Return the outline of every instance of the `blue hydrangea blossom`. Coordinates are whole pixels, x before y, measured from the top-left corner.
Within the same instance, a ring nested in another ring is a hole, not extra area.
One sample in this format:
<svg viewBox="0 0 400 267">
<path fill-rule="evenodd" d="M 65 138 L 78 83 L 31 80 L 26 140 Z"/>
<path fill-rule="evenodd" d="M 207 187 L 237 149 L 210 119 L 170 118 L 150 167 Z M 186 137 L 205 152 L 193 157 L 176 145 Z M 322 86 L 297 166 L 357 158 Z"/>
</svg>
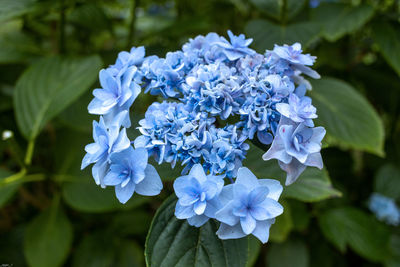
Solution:
<svg viewBox="0 0 400 267">
<path fill-rule="evenodd" d="M 316 110 L 306 92 L 312 88 L 306 77 L 319 78 L 319 74 L 310 68 L 317 58 L 303 52 L 300 44 L 278 46 L 261 55 L 249 47 L 252 41 L 242 34 L 237 36 L 228 30 L 229 39 L 214 33 L 195 37 L 183 45 L 181 50 L 166 53 L 165 57 L 145 56 L 145 47 L 134 47 L 129 51 L 120 52 L 114 64 L 101 71 L 99 76 L 101 87 L 93 91 L 94 98 L 88 106 L 89 113 L 100 115 L 100 121 L 92 123 L 94 143 L 84 147 L 87 153 L 82 162 L 82 169 L 93 163 L 92 173 L 96 183 L 103 187 L 114 186 L 118 200 L 125 204 L 135 193 L 143 195 L 158 195 L 162 189 L 162 182 L 155 168 L 147 163 L 150 156 L 159 164 L 169 163 L 172 168 L 182 166 L 182 174 L 174 181 L 174 190 L 178 199 L 175 211 L 176 218 L 188 220 L 188 224 L 199 227 L 211 219 L 222 222 L 217 234 L 222 239 L 238 238 L 252 234 L 264 243 L 268 241 L 269 229 L 275 218 L 283 212 L 282 206 L 277 202 L 282 190 L 280 182 L 269 179 L 257 179 L 242 163 L 250 149 L 249 141 L 253 140 L 271 147 L 263 156 L 264 160 L 277 159 L 280 167 L 287 172 L 286 185 L 293 183 L 307 166 L 322 168 L 321 141 L 325 134 L 323 127 L 314 127 L 313 119 L 317 118 Z M 126 128 L 131 127 L 130 109 L 141 91 L 164 98 L 164 101 L 151 103 L 137 127 L 140 133 L 132 142 L 126 135 Z"/>
</svg>

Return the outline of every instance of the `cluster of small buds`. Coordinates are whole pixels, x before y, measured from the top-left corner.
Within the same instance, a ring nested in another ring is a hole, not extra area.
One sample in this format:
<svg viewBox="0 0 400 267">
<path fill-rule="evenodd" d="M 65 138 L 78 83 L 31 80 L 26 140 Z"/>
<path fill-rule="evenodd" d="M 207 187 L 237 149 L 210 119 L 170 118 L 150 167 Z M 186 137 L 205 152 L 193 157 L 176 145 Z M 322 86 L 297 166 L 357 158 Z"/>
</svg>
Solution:
<svg viewBox="0 0 400 267">
<path fill-rule="evenodd" d="M 215 33 L 190 39 L 179 51 L 167 53 L 164 59 L 154 56 L 145 57 L 144 47 L 132 48 L 131 52 L 121 52 L 115 64 L 100 72 L 100 83 L 102 88 L 93 90 L 94 98 L 88 107 L 89 113 L 100 115 L 100 121 L 93 124 L 93 136 L 95 142 L 84 147 L 87 153 L 82 161 L 82 169 L 93 162 L 93 176 L 97 184 L 104 186 L 115 186 L 117 198 L 124 204 L 135 193 L 143 195 L 157 195 L 162 189 L 161 179 L 154 167 L 148 164 L 148 158 L 153 157 L 158 164 L 167 163 L 173 168 L 178 164 L 183 165 L 182 176 L 174 181 L 174 190 L 178 198 L 175 214 L 178 219 L 187 219 L 189 224 L 198 228 L 211 218 L 222 222 L 217 234 L 222 239 L 238 238 L 252 234 L 265 243 L 268 239 L 269 228 L 274 222 L 274 218 L 282 213 L 283 209 L 278 200 L 283 188 L 277 180 L 257 179 L 249 169 L 241 166 L 250 147 L 247 141 L 255 139 L 265 145 L 272 145 L 263 157 L 264 160 L 277 159 L 280 167 L 287 172 L 286 185 L 293 183 L 307 166 L 322 168 L 321 141 L 325 134 L 324 127 L 314 127 L 313 119 L 318 117 L 309 97 L 305 96 L 307 90 L 311 90 L 311 85 L 302 75 L 319 78 L 318 74 L 309 67 L 314 63 L 315 57 L 302 53 L 301 44 L 278 46 L 262 55 L 248 47 L 253 41 L 242 35 L 236 36 L 228 31 L 230 41 Z M 129 112 L 130 108 L 142 89 L 152 95 L 160 95 L 165 99 L 162 103 L 156 102 L 149 106 L 138 128 L 141 134 L 133 141 L 129 140 L 125 129 L 131 127 Z"/>
</svg>

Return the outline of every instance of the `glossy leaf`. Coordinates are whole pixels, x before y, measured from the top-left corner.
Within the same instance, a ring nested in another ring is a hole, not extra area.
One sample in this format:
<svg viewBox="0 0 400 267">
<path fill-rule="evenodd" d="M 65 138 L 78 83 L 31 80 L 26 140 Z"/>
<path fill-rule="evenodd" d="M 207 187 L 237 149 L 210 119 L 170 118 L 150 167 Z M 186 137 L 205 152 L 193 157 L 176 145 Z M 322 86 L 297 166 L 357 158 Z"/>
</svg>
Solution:
<svg viewBox="0 0 400 267">
<path fill-rule="evenodd" d="M 321 3 L 318 7 L 312 10 L 312 20 L 313 22 L 321 24 L 323 28 L 322 33 L 325 38 L 330 41 L 335 41 L 339 39 L 345 35 L 353 32 L 361 28 L 368 20 L 372 18 L 374 11 L 373 7 L 369 5 L 364 5 L 352 6 L 347 4 L 337 3 Z"/>
<path fill-rule="evenodd" d="M 95 80 L 102 64 L 100 59 L 97 55 L 80 59 L 68 59 L 60 57 L 47 58 L 39 61 L 26 70 L 19 79 L 16 85 L 14 100 L 14 106 L 18 125 L 21 132 L 27 139 L 34 139 L 49 120 L 56 116 L 73 102 L 89 88 Z"/>
<path fill-rule="evenodd" d="M 73 237 L 72 226 L 68 219 L 61 208 L 57 204 L 53 204 L 49 209 L 43 212 L 27 225 L 24 244 L 24 251 L 26 259 L 30 266 L 35 267 L 54 267 L 61 266 L 66 259 L 71 246 Z"/>
<path fill-rule="evenodd" d="M 332 78 L 323 78 L 323 79 L 312 81 L 313 90 L 309 93 L 313 100 L 313 104 L 317 109 L 318 118 L 316 120 L 317 125 L 322 125 L 326 128 L 328 138 L 331 143 L 340 145 L 344 147 L 367 151 L 382 156 L 383 154 L 384 132 L 383 123 L 378 115 L 367 99 L 350 85 L 343 81 Z"/>
<path fill-rule="evenodd" d="M 246 266 L 248 255 L 248 238 L 229 240 L 224 241 L 219 239 L 215 233 L 218 227 L 214 221 L 209 221 L 200 228 L 192 227 L 184 220 L 178 220 L 174 215 L 176 201 L 176 197 L 169 197 L 161 206 L 154 218 L 146 240 L 145 257 L 148 266 L 158 266 L 166 267 L 173 266 L 216 266 L 220 267 L 227 266 L 231 267 L 240 266 Z"/>
<path fill-rule="evenodd" d="M 341 196 L 340 192 L 332 187 L 327 170 L 319 170 L 315 168 L 308 167 L 298 179 L 296 182 L 289 186 L 284 187 L 282 197 L 292 198 L 307 202 L 311 202 L 320 201 L 324 199 Z M 279 179 L 282 184 L 285 184 L 286 173 L 280 169 L 277 160 L 262 161 L 262 156 L 265 152 L 255 146 L 251 146 L 247 156 L 243 163 L 243 166 L 247 167 L 259 178 Z"/>
<path fill-rule="evenodd" d="M 345 252 L 347 245 L 360 255 L 372 261 L 378 262 L 387 258 L 389 252 L 388 248 L 390 232 L 384 225 L 372 218 L 372 216 L 367 214 L 362 211 L 352 207 L 342 207 L 327 211 L 318 217 L 320 227 L 325 237 L 337 247 L 340 251 Z"/>
<path fill-rule="evenodd" d="M 278 25 L 268 21 L 259 19 L 257 20 L 253 20 L 248 23 L 245 28 L 245 32 L 247 36 L 251 36 L 254 40 L 252 45 L 258 52 L 263 53 L 266 49 L 270 50 L 274 48 L 274 44 L 282 45 L 285 44 L 292 44 L 296 42 L 299 42 L 305 47 L 311 43 L 318 35 L 320 31 L 320 25 L 315 23 L 309 22 L 303 22 L 291 24 L 284 26 Z"/>
</svg>

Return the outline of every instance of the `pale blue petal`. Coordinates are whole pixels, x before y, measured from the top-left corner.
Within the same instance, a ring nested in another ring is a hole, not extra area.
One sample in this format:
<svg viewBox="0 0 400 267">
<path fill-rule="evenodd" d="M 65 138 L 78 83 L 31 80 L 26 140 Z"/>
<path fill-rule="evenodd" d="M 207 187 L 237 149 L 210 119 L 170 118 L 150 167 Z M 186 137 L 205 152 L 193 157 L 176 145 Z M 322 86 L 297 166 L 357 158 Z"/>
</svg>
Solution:
<svg viewBox="0 0 400 267">
<path fill-rule="evenodd" d="M 281 204 L 274 200 L 269 198 L 267 198 L 258 206 L 262 207 L 267 213 L 264 219 L 260 219 L 260 220 L 271 219 L 276 217 L 282 214 L 283 212 L 283 208 Z"/>
<path fill-rule="evenodd" d="M 153 196 L 158 195 L 161 191 L 163 187 L 163 185 L 161 179 L 156 170 L 152 165 L 148 164 L 145 170 L 145 177 L 141 182 L 136 185 L 136 189 L 135 189 L 138 194 L 146 196 Z"/>
<path fill-rule="evenodd" d="M 181 206 L 178 201 L 175 208 L 175 216 L 179 219 L 187 219 L 192 217 L 196 215 L 194 211 L 193 210 L 193 206 Z"/>
<path fill-rule="evenodd" d="M 178 198 L 182 198 L 186 193 L 186 188 L 192 186 L 191 182 L 190 181 L 191 176 L 180 176 L 182 177 L 178 177 L 174 182 L 173 186 L 175 193 Z"/>
<path fill-rule="evenodd" d="M 194 177 L 201 183 L 205 182 L 207 178 L 206 177 L 203 167 L 202 168 L 201 164 L 195 164 L 192 168 L 189 173 L 189 175 Z"/>
<path fill-rule="evenodd" d="M 192 217 L 187 219 L 188 222 L 190 226 L 200 227 L 206 223 L 209 219 L 210 218 L 204 215 L 196 215 Z"/>
<path fill-rule="evenodd" d="M 247 235 L 243 232 L 241 227 L 240 224 L 235 224 L 237 225 L 232 226 L 222 223 L 221 224 L 217 232 L 216 233 L 220 239 L 224 240 L 227 239 L 237 239 L 245 236 Z"/>
<path fill-rule="evenodd" d="M 198 215 L 202 215 L 204 212 L 206 208 L 206 205 L 207 207 L 206 201 L 197 201 L 198 202 L 194 203 L 194 207 L 193 205 L 194 212 Z"/>
<path fill-rule="evenodd" d="M 216 211 L 215 217 L 217 220 L 221 222 L 232 226 L 238 223 L 239 219 L 238 217 L 233 215 L 233 201 L 231 201 L 225 206 L 217 212 Z"/>
<path fill-rule="evenodd" d="M 248 190 L 252 190 L 259 186 L 257 177 L 247 168 L 246 167 L 242 167 L 238 169 L 237 178 L 235 182 L 236 184 L 240 184 L 245 185 Z"/>
<path fill-rule="evenodd" d="M 252 233 L 256 226 L 257 222 L 251 215 L 248 215 L 248 216 L 240 218 L 240 224 L 244 233 L 247 235 L 251 233 Z"/>
<path fill-rule="evenodd" d="M 115 192 L 118 199 L 122 204 L 125 204 L 132 196 L 135 191 L 135 184 L 131 180 L 128 184 L 123 187 L 120 185 L 115 186 Z"/>
<path fill-rule="evenodd" d="M 271 226 L 274 222 L 274 220 L 264 220 L 266 221 L 261 221 L 257 222 L 257 225 L 252 234 L 253 235 L 259 239 L 263 244 L 267 243 L 267 242 L 269 238 L 269 231 Z"/>
<path fill-rule="evenodd" d="M 297 159 L 293 158 L 293 160 L 288 164 L 278 161 L 278 163 L 282 170 L 284 170 L 287 174 L 285 185 L 287 186 L 291 184 L 297 180 L 297 179 L 305 169 L 306 167 L 305 165 L 300 163 Z"/>
<path fill-rule="evenodd" d="M 259 179 L 259 184 L 262 186 L 267 186 L 269 190 L 267 197 L 276 200 L 277 202 L 283 190 L 283 188 L 279 181 L 278 180 L 268 179 Z"/>
</svg>

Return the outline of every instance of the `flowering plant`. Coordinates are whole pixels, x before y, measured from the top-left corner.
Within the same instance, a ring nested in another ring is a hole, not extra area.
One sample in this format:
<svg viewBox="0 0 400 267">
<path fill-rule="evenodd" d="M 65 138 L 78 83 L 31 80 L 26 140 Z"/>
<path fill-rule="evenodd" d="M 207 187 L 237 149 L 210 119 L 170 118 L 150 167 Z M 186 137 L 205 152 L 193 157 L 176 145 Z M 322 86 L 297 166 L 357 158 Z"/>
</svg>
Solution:
<svg viewBox="0 0 400 267">
<path fill-rule="evenodd" d="M 312 87 L 303 75 L 313 78 L 319 78 L 319 74 L 310 68 L 316 58 L 303 53 L 300 44 L 278 46 L 262 55 L 249 48 L 253 39 L 246 39 L 243 34 L 236 36 L 228 30 L 229 40 L 214 33 L 190 39 L 179 51 L 167 53 L 164 59 L 154 56 L 145 57 L 145 47 L 133 47 L 130 52 L 121 52 L 115 64 L 100 72 L 100 83 L 102 88 L 93 90 L 94 98 L 88 106 L 89 113 L 100 115 L 100 120 L 93 123 L 93 143 L 84 147 L 87 153 L 82 162 L 82 169 L 93 163 L 92 172 L 95 182 L 102 187 L 114 186 L 117 198 L 122 203 L 126 203 L 134 193 L 147 196 L 158 195 L 163 187 L 160 176 L 152 165 L 148 163 L 148 158 L 153 157 L 158 164 L 169 163 L 173 169 L 177 163 L 183 166 L 182 176 L 176 179 L 173 186 L 177 197 L 175 216 L 179 219 L 186 219 L 191 226 L 201 227 L 211 218 L 221 222 L 217 234 L 220 239 L 236 239 L 252 234 L 264 243 L 268 241 L 270 227 L 284 209 L 278 202 L 283 189 L 279 181 L 271 179 L 259 179 L 241 163 L 249 151 L 249 140 L 262 146 L 270 146 L 263 156 L 264 160 L 277 159 L 279 165 L 287 174 L 286 185 L 291 185 L 308 166 L 322 168 L 321 141 L 326 133 L 324 127 L 314 127 L 313 119 L 317 117 L 315 108 L 305 94 Z M 137 127 L 141 134 L 133 141 L 128 138 L 126 129 L 131 127 L 130 108 L 142 90 L 146 93 L 162 96 L 165 100 L 151 104 Z"/>
</svg>

